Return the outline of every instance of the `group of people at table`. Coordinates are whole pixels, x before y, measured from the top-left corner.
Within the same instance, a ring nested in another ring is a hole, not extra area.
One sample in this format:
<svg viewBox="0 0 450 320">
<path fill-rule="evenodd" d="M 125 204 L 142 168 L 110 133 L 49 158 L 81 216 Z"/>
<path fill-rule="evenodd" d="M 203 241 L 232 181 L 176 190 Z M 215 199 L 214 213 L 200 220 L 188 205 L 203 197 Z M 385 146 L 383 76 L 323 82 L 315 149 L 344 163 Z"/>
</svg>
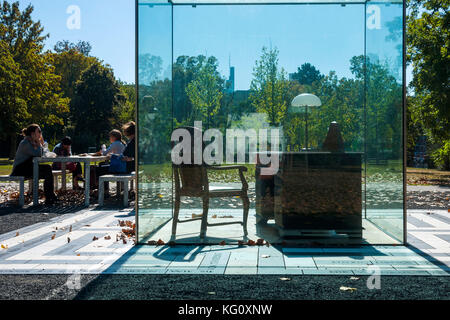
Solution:
<svg viewBox="0 0 450 320">
<path fill-rule="evenodd" d="M 45 143 L 40 126 L 36 124 L 31 124 L 21 132 L 24 137 L 18 147 L 13 165 L 11 176 L 23 176 L 27 179 L 33 179 L 33 157 L 43 157 L 44 151 Z M 128 141 L 126 144 L 122 139 L 122 133 L 118 130 L 112 130 L 109 134 L 110 146 L 99 151 L 94 154 L 96 156 L 101 156 L 120 155 L 120 161 L 126 162 L 126 174 L 135 171 L 135 122 L 129 122 L 122 127 L 124 134 Z M 53 204 L 58 201 L 57 196 L 54 191 L 53 170 L 61 170 L 61 163 L 54 162 L 53 165 L 43 164 L 39 165 L 39 179 L 44 179 L 44 185 L 45 203 L 49 205 Z M 98 181 L 100 176 L 112 173 L 110 166 L 106 161 L 96 166 L 91 167 L 90 176 L 95 178 L 91 180 L 91 190 L 98 188 Z M 65 137 L 53 148 L 53 153 L 60 157 L 67 157 L 72 156 L 71 148 L 72 142 L 70 137 Z M 66 162 L 66 169 L 72 173 L 74 189 L 81 189 L 78 182 L 84 182 L 82 175 L 82 167 L 80 163 Z M 108 190 L 109 185 L 105 182 L 105 190 Z"/>
</svg>

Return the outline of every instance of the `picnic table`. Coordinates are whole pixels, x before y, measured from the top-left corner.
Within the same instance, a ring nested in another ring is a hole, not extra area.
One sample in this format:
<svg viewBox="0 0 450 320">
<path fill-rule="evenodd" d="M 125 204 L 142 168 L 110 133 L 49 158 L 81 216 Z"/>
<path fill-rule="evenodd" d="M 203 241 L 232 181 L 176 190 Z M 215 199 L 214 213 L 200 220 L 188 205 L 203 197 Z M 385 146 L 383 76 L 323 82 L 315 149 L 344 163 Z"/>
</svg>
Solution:
<svg viewBox="0 0 450 320">
<path fill-rule="evenodd" d="M 33 160 L 33 205 L 39 205 L 39 197 L 37 191 L 39 187 L 39 163 L 53 163 L 57 162 L 62 163 L 62 171 L 63 173 L 62 180 L 63 178 L 62 185 L 65 186 L 65 167 L 67 162 L 84 163 L 84 170 L 85 180 L 84 184 L 85 192 L 85 205 L 89 207 L 90 201 L 90 167 L 91 163 L 103 162 L 109 160 L 109 156 L 97 156 L 90 154 L 84 155 L 79 155 L 64 157 L 35 157 Z"/>
</svg>

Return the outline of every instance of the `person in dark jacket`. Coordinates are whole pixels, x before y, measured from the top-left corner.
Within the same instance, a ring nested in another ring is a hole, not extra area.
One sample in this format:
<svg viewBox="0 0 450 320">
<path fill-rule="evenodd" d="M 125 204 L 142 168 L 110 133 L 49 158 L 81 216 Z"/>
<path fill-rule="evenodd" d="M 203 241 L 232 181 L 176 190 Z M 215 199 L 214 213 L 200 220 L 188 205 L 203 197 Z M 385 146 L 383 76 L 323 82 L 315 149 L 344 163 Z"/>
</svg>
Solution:
<svg viewBox="0 0 450 320">
<path fill-rule="evenodd" d="M 132 121 L 123 126 L 124 135 L 127 137 L 128 141 L 129 141 L 124 150 L 122 160 L 126 162 L 127 162 L 127 173 L 130 173 L 135 171 L 135 123 Z"/>
<path fill-rule="evenodd" d="M 22 133 L 25 137 L 20 143 L 18 147 L 13 165 L 11 176 L 22 176 L 28 179 L 33 178 L 33 157 L 41 157 L 43 154 L 43 149 L 44 141 L 41 129 L 38 124 L 33 124 L 22 130 Z M 47 205 L 51 205 L 57 201 L 57 197 L 54 192 L 54 184 L 51 165 L 39 165 L 39 179 L 45 179 L 44 186 L 44 191 Z M 33 191 L 37 193 L 37 190 Z"/>
<path fill-rule="evenodd" d="M 71 149 L 72 141 L 70 137 L 67 136 L 61 140 L 61 142 L 54 147 L 53 151 L 57 156 L 62 157 L 68 157 L 72 155 Z M 80 189 L 78 182 L 80 181 L 83 182 L 84 180 L 82 176 L 82 167 L 80 163 L 67 162 L 66 167 L 71 173 L 72 171 L 73 183 L 74 189 Z M 61 170 L 61 163 L 53 163 L 52 168 L 54 170 Z"/>
</svg>

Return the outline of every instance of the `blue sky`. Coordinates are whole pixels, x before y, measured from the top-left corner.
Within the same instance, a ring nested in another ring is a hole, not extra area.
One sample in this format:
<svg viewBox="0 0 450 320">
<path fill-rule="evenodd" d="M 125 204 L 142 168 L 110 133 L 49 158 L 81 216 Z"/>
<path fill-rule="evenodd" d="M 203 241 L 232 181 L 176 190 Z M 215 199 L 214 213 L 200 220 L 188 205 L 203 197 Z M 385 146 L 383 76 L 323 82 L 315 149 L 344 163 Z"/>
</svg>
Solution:
<svg viewBox="0 0 450 320">
<path fill-rule="evenodd" d="M 50 34 L 50 38 L 46 40 L 46 49 L 53 49 L 56 42 L 64 39 L 73 42 L 80 40 L 89 41 L 93 48 L 91 55 L 98 57 L 113 67 L 116 76 L 124 81 L 134 83 L 135 75 L 134 67 L 135 41 L 135 11 L 134 0 L 20 0 L 21 9 L 31 3 L 34 7 L 33 19 L 40 20 L 44 28 L 45 32 Z M 65 12 L 70 5 L 76 5 L 80 8 L 81 18 L 80 29 L 68 29 L 66 23 L 70 15 Z"/>
<path fill-rule="evenodd" d="M 334 70 L 340 76 L 350 77 L 349 61 L 352 56 L 364 53 L 364 7 L 360 5 L 348 5 L 344 7 L 337 5 L 293 5 L 288 6 L 198 6 L 194 8 L 190 6 L 175 6 L 174 11 L 174 56 L 206 54 L 216 56 L 219 60 L 219 67 L 222 74 L 228 78 L 229 58 L 236 69 L 236 89 L 248 89 L 252 76 L 253 66 L 261 51 L 262 46 L 276 47 L 280 50 L 279 63 L 288 73 L 295 72 L 297 67 L 306 62 L 310 62 L 324 73 Z M 26 0 L 20 2 L 22 8 L 31 2 L 35 9 L 34 19 L 40 20 L 50 37 L 47 41 L 47 49 L 52 49 L 57 41 L 65 39 L 74 42 L 80 40 L 89 41 L 93 48 L 91 54 L 100 58 L 113 67 L 116 77 L 127 82 L 134 82 L 134 50 L 135 46 L 134 31 L 134 0 Z M 142 8 L 141 29 L 145 31 L 141 36 L 141 52 L 162 56 L 166 69 L 169 65 L 171 55 L 170 6 L 158 6 L 151 8 Z M 371 40 L 370 50 L 381 56 L 393 56 L 394 44 L 383 42 L 387 33 L 386 22 L 393 19 L 397 13 L 395 6 L 382 8 L 381 21 L 381 29 L 367 32 Z M 70 15 L 66 11 L 70 5 L 77 5 L 81 11 L 81 29 L 71 30 L 65 25 Z"/>
</svg>

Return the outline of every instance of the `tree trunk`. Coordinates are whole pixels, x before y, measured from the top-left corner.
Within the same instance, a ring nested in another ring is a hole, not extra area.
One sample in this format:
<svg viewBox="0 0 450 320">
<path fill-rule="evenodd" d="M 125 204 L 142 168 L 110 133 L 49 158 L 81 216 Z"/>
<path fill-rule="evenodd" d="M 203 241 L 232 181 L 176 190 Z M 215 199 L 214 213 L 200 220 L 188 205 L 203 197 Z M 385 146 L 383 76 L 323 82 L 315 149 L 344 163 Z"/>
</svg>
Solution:
<svg viewBox="0 0 450 320">
<path fill-rule="evenodd" d="M 16 150 L 17 139 L 17 135 L 15 133 L 10 136 L 10 148 L 9 159 L 12 160 L 15 158 Z"/>
</svg>

